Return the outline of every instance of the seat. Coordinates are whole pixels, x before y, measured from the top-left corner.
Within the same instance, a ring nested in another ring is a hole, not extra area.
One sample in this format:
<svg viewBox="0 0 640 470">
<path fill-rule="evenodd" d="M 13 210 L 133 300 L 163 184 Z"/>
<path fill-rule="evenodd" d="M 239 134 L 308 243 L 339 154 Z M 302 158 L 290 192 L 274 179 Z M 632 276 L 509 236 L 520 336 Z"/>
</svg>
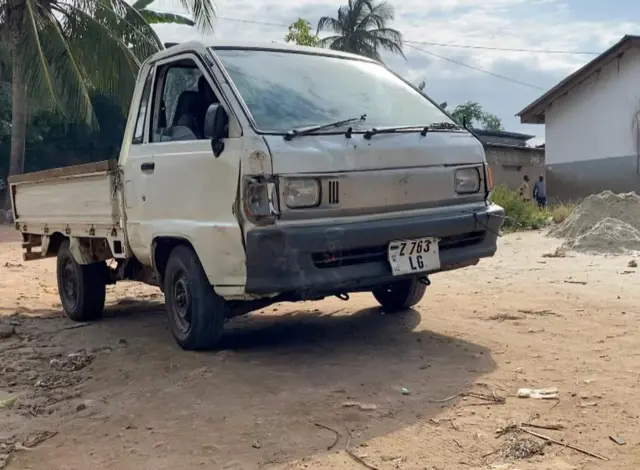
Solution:
<svg viewBox="0 0 640 470">
<path fill-rule="evenodd" d="M 197 91 L 184 91 L 179 96 L 174 115 L 172 125 L 172 127 L 179 126 L 188 127 L 198 139 L 202 139 L 203 133 L 203 124 L 199 118 L 201 106 L 201 94 Z"/>
</svg>

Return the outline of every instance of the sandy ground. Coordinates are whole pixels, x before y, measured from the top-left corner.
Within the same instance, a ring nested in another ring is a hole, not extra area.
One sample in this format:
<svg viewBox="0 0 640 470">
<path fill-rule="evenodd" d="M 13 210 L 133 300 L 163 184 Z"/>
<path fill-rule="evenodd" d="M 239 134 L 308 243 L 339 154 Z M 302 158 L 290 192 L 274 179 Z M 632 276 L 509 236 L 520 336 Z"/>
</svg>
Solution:
<svg viewBox="0 0 640 470">
<path fill-rule="evenodd" d="M 187 353 L 176 347 L 166 326 L 161 296 L 155 289 L 125 282 L 109 291 L 109 309 L 103 322 L 79 328 L 63 316 L 57 296 L 53 260 L 24 263 L 14 234 L 0 227 L 0 334 L 9 337 L 0 340 L 0 399 L 19 397 L 13 407 L 0 410 L 0 455 L 14 449 L 6 468 L 63 470 L 106 469 L 365 469 L 345 452 L 345 445 L 374 469 L 631 469 L 640 467 L 639 333 L 640 273 L 627 267 L 630 257 L 606 258 L 580 255 L 563 258 L 545 258 L 559 243 L 536 232 L 503 237 L 498 256 L 471 269 L 435 276 L 427 296 L 416 309 L 396 316 L 382 314 L 370 295 L 356 295 L 348 302 L 332 299 L 317 303 L 276 306 L 230 323 L 223 351 L 212 353 Z M 521 460 L 509 458 L 506 446 L 513 442 L 526 450 L 543 441 L 523 434 L 497 435 L 496 430 L 517 422 L 564 427 L 559 430 L 527 428 L 609 458 L 606 462 L 557 445 L 541 446 L 542 454 Z M 517 399 L 519 387 L 559 388 L 559 400 Z M 507 398 L 505 404 L 495 404 L 470 396 L 441 400 L 466 391 Z M 318 424 L 337 430 L 341 439 L 330 451 L 334 433 Z M 609 436 L 625 439 L 623 445 L 614 443 Z M 357 401 L 361 406 L 343 406 Z"/>
</svg>

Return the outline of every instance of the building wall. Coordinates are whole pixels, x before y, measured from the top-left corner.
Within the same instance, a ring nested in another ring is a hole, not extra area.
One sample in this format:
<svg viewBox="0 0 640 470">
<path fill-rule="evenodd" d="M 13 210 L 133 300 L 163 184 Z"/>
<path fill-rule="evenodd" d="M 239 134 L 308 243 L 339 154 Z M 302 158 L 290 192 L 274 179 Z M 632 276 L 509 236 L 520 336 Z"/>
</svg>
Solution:
<svg viewBox="0 0 640 470">
<path fill-rule="evenodd" d="M 640 139 L 640 87 L 638 83 L 640 76 L 640 50 L 632 49 L 572 90 L 562 98 L 554 102 L 546 111 L 546 170 L 549 195 L 559 199 L 575 199 L 607 189 L 617 192 L 640 191 L 640 177 L 638 157 L 638 143 Z"/>
<path fill-rule="evenodd" d="M 544 150 L 527 147 L 507 147 L 484 144 L 487 162 L 491 168 L 495 186 L 504 185 L 514 190 L 518 189 L 523 180 L 524 175 L 528 175 L 531 180 L 535 181 L 540 175 L 544 175 L 545 171 L 545 155 Z"/>
</svg>

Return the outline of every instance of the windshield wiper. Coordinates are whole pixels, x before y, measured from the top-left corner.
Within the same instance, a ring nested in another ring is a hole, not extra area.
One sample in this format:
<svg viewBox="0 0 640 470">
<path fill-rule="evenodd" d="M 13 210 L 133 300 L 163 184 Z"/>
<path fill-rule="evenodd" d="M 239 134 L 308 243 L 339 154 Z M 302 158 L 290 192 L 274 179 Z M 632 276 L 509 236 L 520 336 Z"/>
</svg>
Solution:
<svg viewBox="0 0 640 470">
<path fill-rule="evenodd" d="M 433 123 L 426 126 L 400 126 L 377 128 L 373 128 L 364 132 L 364 139 L 370 140 L 374 134 L 386 134 L 400 132 L 420 132 L 422 136 L 426 136 L 429 130 L 452 130 L 463 129 L 458 125 L 451 122 L 436 122 L 438 123 Z"/>
<path fill-rule="evenodd" d="M 338 121 L 335 121 L 323 124 L 293 129 L 285 133 L 284 139 L 288 141 L 292 140 L 294 137 L 308 135 L 314 132 L 335 127 L 339 127 L 344 125 L 353 123 L 358 122 L 364 122 L 366 119 L 366 114 L 364 114 L 359 117 L 356 117 Z"/>
</svg>

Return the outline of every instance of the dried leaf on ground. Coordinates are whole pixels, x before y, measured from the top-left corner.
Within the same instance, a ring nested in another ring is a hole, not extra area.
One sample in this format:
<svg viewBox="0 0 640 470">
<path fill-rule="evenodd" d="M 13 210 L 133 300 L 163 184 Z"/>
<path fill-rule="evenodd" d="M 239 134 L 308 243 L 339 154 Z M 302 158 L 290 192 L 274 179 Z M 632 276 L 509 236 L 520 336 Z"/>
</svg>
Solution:
<svg viewBox="0 0 640 470">
<path fill-rule="evenodd" d="M 522 320 L 526 318 L 525 316 L 521 315 L 517 315 L 509 313 L 499 313 L 501 314 L 496 314 L 491 316 L 487 318 L 487 320 L 494 321 L 502 322 L 507 321 L 511 321 Z"/>
<path fill-rule="evenodd" d="M 543 455 L 546 444 L 534 440 L 530 438 L 522 437 L 513 434 L 501 449 L 500 454 L 502 458 L 512 460 L 519 460 L 528 459 L 537 455 Z"/>
<path fill-rule="evenodd" d="M 89 365 L 93 360 L 93 356 L 90 355 L 83 351 L 84 352 L 74 353 L 64 356 L 57 357 L 50 359 L 50 366 L 56 370 L 70 372 L 74 372 L 82 369 Z"/>
<path fill-rule="evenodd" d="M 49 431 L 40 431 L 34 432 L 28 435 L 22 442 L 22 446 L 28 449 L 33 448 L 48 440 L 57 435 L 57 432 Z"/>
</svg>

